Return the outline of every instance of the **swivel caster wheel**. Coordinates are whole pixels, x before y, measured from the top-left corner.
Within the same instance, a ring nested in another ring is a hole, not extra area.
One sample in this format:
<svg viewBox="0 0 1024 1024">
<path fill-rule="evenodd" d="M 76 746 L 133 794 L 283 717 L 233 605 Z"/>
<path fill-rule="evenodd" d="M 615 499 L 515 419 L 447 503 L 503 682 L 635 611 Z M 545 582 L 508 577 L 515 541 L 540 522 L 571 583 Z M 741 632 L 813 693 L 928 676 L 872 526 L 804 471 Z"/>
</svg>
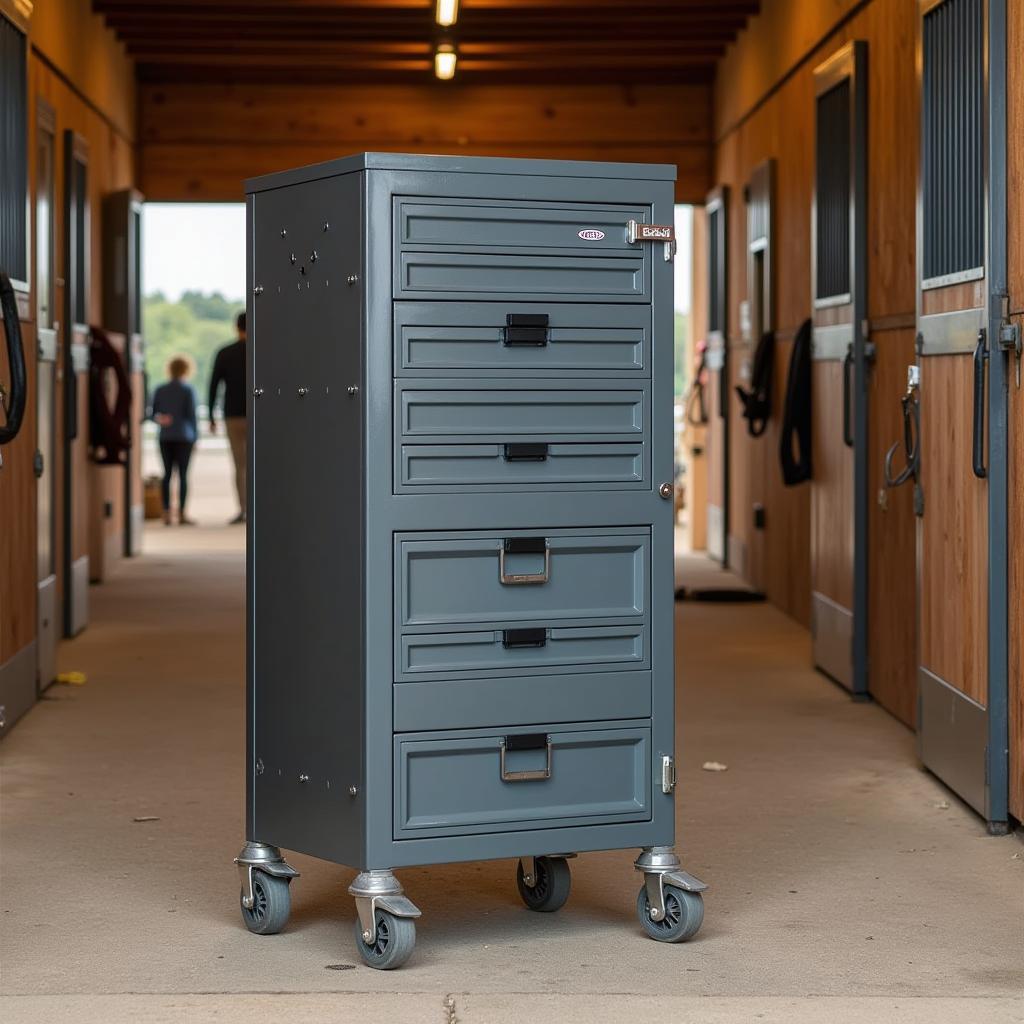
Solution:
<svg viewBox="0 0 1024 1024">
<path fill-rule="evenodd" d="M 364 962 L 370 967 L 380 970 L 388 970 L 398 968 L 407 961 L 415 946 L 416 932 L 414 919 L 406 917 L 398 917 L 386 911 L 378 909 L 375 914 L 376 934 L 372 942 L 367 942 L 364 938 L 363 928 L 357 916 L 355 923 L 355 937 L 357 949 Z"/>
<path fill-rule="evenodd" d="M 530 858 L 526 859 L 527 867 L 521 859 L 517 867 L 517 885 L 521 898 L 528 909 L 540 912 L 553 912 L 559 910 L 567 901 L 571 887 L 571 872 L 566 858 L 541 856 L 532 859 L 533 867 L 532 873 L 528 871 Z"/>
<path fill-rule="evenodd" d="M 261 935 L 276 934 L 283 929 L 290 915 L 290 879 L 286 877 L 279 877 L 257 870 L 252 870 L 253 905 L 250 909 L 244 905 L 245 891 L 240 892 L 240 903 L 243 920 L 249 931 Z"/>
<path fill-rule="evenodd" d="M 640 889 L 637 900 L 637 914 L 641 924 L 649 937 L 662 942 L 682 942 L 694 936 L 700 929 L 705 911 L 701 892 L 691 892 L 666 883 L 663 890 L 664 894 L 665 912 L 663 919 L 655 921 L 651 917 L 651 906 L 645 886 Z"/>
</svg>

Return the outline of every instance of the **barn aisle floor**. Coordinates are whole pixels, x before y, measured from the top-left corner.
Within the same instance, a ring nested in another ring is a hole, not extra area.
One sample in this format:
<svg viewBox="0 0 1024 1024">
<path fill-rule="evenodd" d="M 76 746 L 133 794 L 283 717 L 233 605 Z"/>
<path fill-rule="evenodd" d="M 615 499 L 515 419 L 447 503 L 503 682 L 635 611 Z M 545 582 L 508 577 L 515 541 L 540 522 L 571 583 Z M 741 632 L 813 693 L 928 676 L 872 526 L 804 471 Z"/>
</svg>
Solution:
<svg viewBox="0 0 1024 1024">
<path fill-rule="evenodd" d="M 704 930 L 688 945 L 662 946 L 643 937 L 634 917 L 633 851 L 583 855 L 575 863 L 571 901 L 556 915 L 531 915 L 517 899 L 512 861 L 404 870 L 401 879 L 424 913 L 414 958 L 399 972 L 377 973 L 361 966 L 352 943 L 353 905 L 345 890 L 353 872 L 296 855 L 291 926 L 279 937 L 253 937 L 240 925 L 234 857 L 243 837 L 243 536 L 238 527 L 147 530 L 147 556 L 119 566 L 106 584 L 92 591 L 93 625 L 60 653 L 61 668 L 88 672 L 85 687 L 55 686 L 1 746 L 2 1019 L 7 1022 L 269 1021 L 330 1022 L 373 1019 L 401 1022 L 673 1021 L 997 1022 L 1024 1021 L 1024 844 L 1016 837 L 988 838 L 979 820 L 915 763 L 912 734 L 875 705 L 857 704 L 808 668 L 808 636 L 771 606 L 677 605 L 680 744 L 679 839 L 685 866 L 710 884 Z M 201 520 L 223 522 L 231 506 L 213 501 L 196 505 Z M 702 771 L 707 760 L 727 764 L 728 771 Z"/>
</svg>

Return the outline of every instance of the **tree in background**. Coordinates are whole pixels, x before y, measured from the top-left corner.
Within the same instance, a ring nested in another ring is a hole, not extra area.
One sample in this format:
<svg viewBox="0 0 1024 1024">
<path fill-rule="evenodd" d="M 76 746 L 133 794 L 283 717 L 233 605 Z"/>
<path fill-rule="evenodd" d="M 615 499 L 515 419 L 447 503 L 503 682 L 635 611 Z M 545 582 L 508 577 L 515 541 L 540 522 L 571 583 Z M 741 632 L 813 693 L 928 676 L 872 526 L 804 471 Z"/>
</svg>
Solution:
<svg viewBox="0 0 1024 1024">
<path fill-rule="evenodd" d="M 165 378 L 167 362 L 176 354 L 190 355 L 196 366 L 196 375 L 192 382 L 200 402 L 205 402 L 212 363 L 217 350 L 223 345 L 235 339 L 235 318 L 245 307 L 244 301 L 227 299 L 219 292 L 208 294 L 186 290 L 178 301 L 172 302 L 161 292 L 155 292 L 145 297 L 143 304 L 143 335 L 145 340 L 146 368 L 151 388 Z"/>
</svg>

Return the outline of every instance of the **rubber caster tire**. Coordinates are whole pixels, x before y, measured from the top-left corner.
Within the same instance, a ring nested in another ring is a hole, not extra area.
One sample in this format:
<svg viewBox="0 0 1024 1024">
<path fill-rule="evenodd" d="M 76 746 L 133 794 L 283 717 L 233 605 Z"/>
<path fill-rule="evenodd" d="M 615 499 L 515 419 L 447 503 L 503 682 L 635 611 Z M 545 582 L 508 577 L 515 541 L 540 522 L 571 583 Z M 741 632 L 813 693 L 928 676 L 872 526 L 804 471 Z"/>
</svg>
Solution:
<svg viewBox="0 0 1024 1024">
<path fill-rule="evenodd" d="M 539 912 L 553 912 L 559 910 L 566 902 L 569 896 L 571 887 L 571 871 L 567 859 L 542 856 L 535 858 L 536 877 L 534 886 L 526 886 L 522 862 L 517 865 L 517 885 L 521 898 L 528 909 Z"/>
<path fill-rule="evenodd" d="M 355 922 L 355 938 L 358 951 L 363 960 L 369 967 L 380 970 L 390 970 L 400 967 L 408 960 L 414 949 L 416 938 L 415 920 L 411 918 L 397 917 L 384 910 L 377 910 L 375 917 L 377 933 L 373 944 L 369 944 L 363 939 L 362 928 L 358 916 Z"/>
<path fill-rule="evenodd" d="M 665 907 L 666 911 L 665 916 L 661 921 L 653 921 L 650 916 L 650 904 L 645 886 L 640 889 L 637 900 L 637 914 L 641 924 L 649 937 L 662 942 L 681 942 L 692 938 L 699 930 L 703 922 L 704 906 L 702 894 L 695 892 L 690 892 L 674 886 L 665 884 L 664 889 Z"/>
<path fill-rule="evenodd" d="M 252 873 L 252 881 L 254 904 L 250 910 L 241 903 L 244 894 L 240 892 L 240 905 L 244 923 L 250 932 L 263 935 L 276 934 L 284 928 L 290 915 L 291 904 L 290 895 L 290 879 L 274 876 L 255 869 Z"/>
</svg>

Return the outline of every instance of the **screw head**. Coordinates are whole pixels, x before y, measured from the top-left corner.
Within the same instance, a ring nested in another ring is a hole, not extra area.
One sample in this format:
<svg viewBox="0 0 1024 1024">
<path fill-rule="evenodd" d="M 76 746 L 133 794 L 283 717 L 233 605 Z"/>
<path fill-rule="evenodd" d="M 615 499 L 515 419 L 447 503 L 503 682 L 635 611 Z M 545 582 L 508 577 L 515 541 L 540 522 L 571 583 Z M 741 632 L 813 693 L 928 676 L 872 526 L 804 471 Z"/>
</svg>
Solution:
<svg viewBox="0 0 1024 1024">
<path fill-rule="evenodd" d="M 263 293 L 264 289 L 262 285 L 256 285 L 253 290 L 253 294 L 257 296 L 261 295 Z"/>
<path fill-rule="evenodd" d="M 347 394 L 350 396 L 355 396 L 359 390 L 357 386 L 349 386 L 347 389 Z"/>
<path fill-rule="evenodd" d="M 352 285 L 359 281 L 358 275 L 354 274 L 349 274 L 346 279 L 347 284 Z"/>
<path fill-rule="evenodd" d="M 309 775 L 305 773 L 300 773 L 298 777 L 298 782 L 301 784 L 305 783 L 309 781 Z"/>
<path fill-rule="evenodd" d="M 289 259 L 290 263 L 293 265 L 297 262 L 297 258 L 295 253 L 294 252 L 290 254 Z"/>
<path fill-rule="evenodd" d="M 318 258 L 318 252 L 314 248 L 310 255 L 310 262 L 316 262 Z"/>
<path fill-rule="evenodd" d="M 348 786 L 348 792 L 351 797 L 355 797 L 358 793 L 358 788 L 354 785 Z"/>
<path fill-rule="evenodd" d="M 287 230 L 285 229 L 281 229 L 280 233 L 280 237 L 285 238 L 287 235 Z"/>
<path fill-rule="evenodd" d="M 308 387 L 301 386 L 297 388 L 297 392 L 300 397 L 303 397 L 308 394 L 309 391 Z"/>
<path fill-rule="evenodd" d="M 264 389 L 259 387 L 255 387 L 253 391 L 253 395 L 257 398 L 261 397 L 264 393 Z"/>
<path fill-rule="evenodd" d="M 255 770 L 257 775 L 261 775 L 265 772 L 265 767 L 262 759 L 257 759 L 255 766 Z"/>
<path fill-rule="evenodd" d="M 329 226 L 329 222 L 324 221 L 322 230 L 326 233 L 329 229 L 330 225 Z"/>
<path fill-rule="evenodd" d="M 660 485 L 659 490 L 659 495 L 664 499 L 671 498 L 673 491 L 673 487 L 671 483 L 665 482 Z"/>
</svg>

